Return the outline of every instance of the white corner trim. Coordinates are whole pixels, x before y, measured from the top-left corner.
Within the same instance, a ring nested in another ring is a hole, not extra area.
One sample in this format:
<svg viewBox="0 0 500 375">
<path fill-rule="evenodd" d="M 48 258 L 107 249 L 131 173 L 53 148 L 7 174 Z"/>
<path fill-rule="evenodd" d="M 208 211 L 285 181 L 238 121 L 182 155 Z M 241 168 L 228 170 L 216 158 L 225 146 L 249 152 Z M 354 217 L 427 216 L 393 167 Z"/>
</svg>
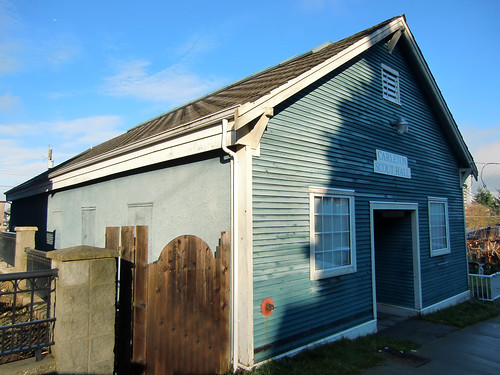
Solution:
<svg viewBox="0 0 500 375">
<path fill-rule="evenodd" d="M 466 301 L 470 299 L 470 291 L 466 291 L 461 293 L 444 300 L 436 303 L 427 307 L 420 309 L 415 309 L 387 304 L 381 303 L 377 303 L 377 310 L 384 313 L 400 316 L 407 317 L 411 317 L 419 315 L 419 314 L 424 315 L 432 313 L 448 307 L 450 307 Z"/>
<path fill-rule="evenodd" d="M 432 313 L 437 311 L 466 301 L 470 299 L 470 291 L 468 290 L 449 298 L 424 308 L 420 311 L 423 315 Z"/>
<path fill-rule="evenodd" d="M 375 44 L 402 28 L 407 28 L 401 16 L 385 26 L 376 30 L 370 35 L 365 37 L 318 65 L 307 71 L 283 85 L 273 90 L 268 94 L 255 101 L 244 104 L 238 108 L 238 122 L 244 124 L 254 119 L 262 113 L 264 107 L 273 107 L 304 88 L 365 51 Z"/>
</svg>

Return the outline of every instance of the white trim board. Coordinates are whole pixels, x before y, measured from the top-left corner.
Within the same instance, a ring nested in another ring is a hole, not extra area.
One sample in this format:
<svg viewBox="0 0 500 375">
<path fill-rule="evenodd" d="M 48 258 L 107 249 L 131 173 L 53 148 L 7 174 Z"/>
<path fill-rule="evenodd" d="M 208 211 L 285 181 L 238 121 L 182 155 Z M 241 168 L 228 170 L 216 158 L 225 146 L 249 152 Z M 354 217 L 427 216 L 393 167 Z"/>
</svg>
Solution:
<svg viewBox="0 0 500 375">
<path fill-rule="evenodd" d="M 466 291 L 429 306 L 421 309 L 413 309 L 400 306 L 396 306 L 382 303 L 378 303 L 377 306 L 378 311 L 389 314 L 394 315 L 406 317 L 411 317 L 419 315 L 419 314 L 424 315 L 432 313 L 461 303 L 466 301 L 470 299 L 470 291 Z"/>
<path fill-rule="evenodd" d="M 363 38 L 357 42 L 351 45 L 325 61 L 275 89 L 268 94 L 263 96 L 254 102 L 245 103 L 237 109 L 238 119 L 236 129 L 251 121 L 262 113 L 265 107 L 273 107 L 295 94 L 362 53 L 380 41 L 399 30 L 403 27 L 407 27 L 401 16 L 387 25 L 375 30 L 372 34 Z"/>
<path fill-rule="evenodd" d="M 424 308 L 420 311 L 423 315 L 432 313 L 439 310 L 464 302 L 470 299 L 470 291 L 468 290 L 461 293 L 439 302 Z"/>
<path fill-rule="evenodd" d="M 253 365 L 253 366 L 248 367 L 241 365 L 238 366 L 248 371 L 272 361 L 287 357 L 293 356 L 299 353 L 304 350 L 332 342 L 338 341 L 344 338 L 350 339 L 354 339 L 361 336 L 364 336 L 378 332 L 377 331 L 377 320 L 371 320 L 340 332 L 329 336 L 324 338 L 302 346 L 279 355 Z"/>
<path fill-rule="evenodd" d="M 414 308 L 409 310 L 419 311 L 422 307 L 422 301 L 420 257 L 420 252 L 418 212 L 418 203 L 402 202 L 392 202 L 370 201 L 370 224 L 371 246 L 372 278 L 372 291 L 374 317 L 377 317 L 376 279 L 375 260 L 375 242 L 374 219 L 374 210 L 396 210 L 411 211 L 411 221 L 413 265 L 414 295 Z"/>
<path fill-rule="evenodd" d="M 113 157 L 106 159 L 75 169 L 60 173 L 50 174 L 47 179 L 37 184 L 30 184 L 24 188 L 20 187 L 14 192 L 8 195 L 10 199 L 17 199 L 41 193 L 48 192 L 58 189 L 64 188 L 135 169 L 152 165 L 163 162 L 218 149 L 221 147 L 221 127 L 218 123 L 210 127 L 199 130 L 194 133 L 190 133 L 152 145 Z"/>
</svg>

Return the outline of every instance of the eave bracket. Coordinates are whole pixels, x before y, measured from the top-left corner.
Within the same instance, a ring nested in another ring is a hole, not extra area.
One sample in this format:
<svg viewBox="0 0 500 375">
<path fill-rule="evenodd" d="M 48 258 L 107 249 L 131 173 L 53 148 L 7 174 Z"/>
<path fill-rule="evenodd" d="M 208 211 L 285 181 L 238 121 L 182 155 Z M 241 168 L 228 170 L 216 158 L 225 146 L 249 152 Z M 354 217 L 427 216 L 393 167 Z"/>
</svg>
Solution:
<svg viewBox="0 0 500 375">
<path fill-rule="evenodd" d="M 251 146 L 252 149 L 256 149 L 258 146 L 265 130 L 270 119 L 273 115 L 274 111 L 272 107 L 265 107 L 262 114 L 255 120 L 249 123 L 239 127 L 236 131 L 236 143 L 243 145 Z"/>
<path fill-rule="evenodd" d="M 398 42 L 403 32 L 403 28 L 402 30 L 401 28 L 395 32 L 392 37 L 388 43 L 388 47 L 387 45 L 388 51 L 391 55 Z"/>
</svg>

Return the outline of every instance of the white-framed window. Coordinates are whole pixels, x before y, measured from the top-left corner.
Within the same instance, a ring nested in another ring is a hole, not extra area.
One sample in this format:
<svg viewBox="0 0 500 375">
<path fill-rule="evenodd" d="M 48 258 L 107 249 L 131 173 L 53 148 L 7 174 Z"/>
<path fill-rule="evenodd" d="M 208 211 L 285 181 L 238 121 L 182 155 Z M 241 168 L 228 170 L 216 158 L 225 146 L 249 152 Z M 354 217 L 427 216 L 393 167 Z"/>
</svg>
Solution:
<svg viewBox="0 0 500 375">
<path fill-rule="evenodd" d="M 448 213 L 447 199 L 443 198 L 429 197 L 428 200 L 429 224 L 430 250 L 430 256 L 436 256 L 450 253 L 449 238 Z"/>
<path fill-rule="evenodd" d="M 314 280 L 356 272 L 355 224 L 354 213 L 354 190 L 333 189 L 318 187 L 309 187 L 310 203 L 310 277 Z"/>
<path fill-rule="evenodd" d="M 382 80 L 382 86 L 383 98 L 397 104 L 401 104 L 400 96 L 399 73 L 395 70 L 391 68 L 384 64 L 381 64 Z"/>
</svg>

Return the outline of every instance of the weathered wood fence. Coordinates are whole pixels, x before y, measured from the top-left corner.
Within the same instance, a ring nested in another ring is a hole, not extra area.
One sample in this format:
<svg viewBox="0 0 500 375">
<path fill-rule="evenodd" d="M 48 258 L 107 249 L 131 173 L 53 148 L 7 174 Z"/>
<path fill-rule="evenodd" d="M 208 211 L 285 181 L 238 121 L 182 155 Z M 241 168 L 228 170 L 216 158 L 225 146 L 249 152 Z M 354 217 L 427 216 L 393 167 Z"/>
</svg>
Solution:
<svg viewBox="0 0 500 375">
<path fill-rule="evenodd" d="M 229 233 L 222 233 L 221 245 L 217 250 L 216 259 L 206 243 L 196 236 L 181 236 L 170 242 L 163 250 L 157 262 L 148 266 L 147 347 L 147 374 L 166 374 L 189 373 L 193 374 L 226 373 L 229 369 Z"/>
<path fill-rule="evenodd" d="M 221 245 L 217 248 L 215 257 L 207 244 L 198 237 L 185 235 L 172 240 L 163 250 L 155 263 L 147 265 L 147 227 L 106 228 L 106 248 L 116 249 L 121 248 L 119 317 L 118 328 L 124 332 L 117 343 L 117 353 L 125 354 L 118 360 L 117 369 L 131 369 L 148 374 L 205 374 L 224 373 L 229 371 L 229 295 L 230 232 L 223 232 L 221 236 Z M 132 363 L 126 363 L 132 357 Z M 127 346 L 131 341 L 132 347 Z"/>
</svg>

